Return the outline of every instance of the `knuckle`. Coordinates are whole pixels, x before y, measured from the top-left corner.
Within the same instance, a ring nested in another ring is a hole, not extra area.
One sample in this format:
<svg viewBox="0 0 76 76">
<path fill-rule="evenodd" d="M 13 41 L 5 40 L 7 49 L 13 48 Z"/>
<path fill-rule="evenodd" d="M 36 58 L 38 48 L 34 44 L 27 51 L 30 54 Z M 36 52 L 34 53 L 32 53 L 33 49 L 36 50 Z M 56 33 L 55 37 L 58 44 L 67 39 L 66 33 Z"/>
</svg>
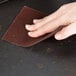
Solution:
<svg viewBox="0 0 76 76">
<path fill-rule="evenodd" d="M 67 14 L 62 16 L 59 18 L 60 23 L 61 22 L 65 25 L 68 21 L 68 19 Z"/>
</svg>

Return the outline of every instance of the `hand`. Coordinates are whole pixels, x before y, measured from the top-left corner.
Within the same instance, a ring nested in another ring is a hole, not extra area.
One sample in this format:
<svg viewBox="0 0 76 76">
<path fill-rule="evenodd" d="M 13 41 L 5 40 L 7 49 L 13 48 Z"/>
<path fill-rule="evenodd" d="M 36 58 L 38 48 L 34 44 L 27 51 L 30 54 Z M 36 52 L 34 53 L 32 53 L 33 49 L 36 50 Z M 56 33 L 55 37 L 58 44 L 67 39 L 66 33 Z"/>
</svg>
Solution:
<svg viewBox="0 0 76 76">
<path fill-rule="evenodd" d="M 27 25 L 25 26 L 28 31 L 29 29 L 28 35 L 31 37 L 38 37 L 43 35 L 47 33 L 49 33 L 55 30 L 60 26 L 65 26 L 67 27 L 65 27 L 60 31 L 55 34 L 55 38 L 58 40 L 66 39 L 67 38 L 72 35 L 76 34 L 76 2 L 71 3 L 67 4 L 66 4 L 60 7 L 57 11 L 53 13 L 48 16 L 41 19 L 34 19 L 33 22 L 34 23 L 31 27 L 31 25 Z M 67 24 L 68 26 L 66 26 Z"/>
</svg>

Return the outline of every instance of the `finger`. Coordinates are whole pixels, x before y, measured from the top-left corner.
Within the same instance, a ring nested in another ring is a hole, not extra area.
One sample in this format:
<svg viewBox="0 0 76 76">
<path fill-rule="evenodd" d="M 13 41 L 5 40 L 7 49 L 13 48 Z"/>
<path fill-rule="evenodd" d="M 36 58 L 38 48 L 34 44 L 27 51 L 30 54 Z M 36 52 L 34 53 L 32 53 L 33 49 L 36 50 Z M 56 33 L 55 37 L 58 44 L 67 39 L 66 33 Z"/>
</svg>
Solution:
<svg viewBox="0 0 76 76">
<path fill-rule="evenodd" d="M 34 19 L 33 22 L 34 24 L 38 23 L 43 19 Z"/>
<path fill-rule="evenodd" d="M 62 30 L 55 34 L 55 38 L 58 40 L 62 40 L 67 38 L 72 35 L 76 34 L 76 23 L 73 23 L 63 28 Z"/>
<path fill-rule="evenodd" d="M 34 19 L 33 22 L 36 23 L 41 22 L 39 21 L 43 22 L 42 21 L 46 23 L 47 22 L 50 20 L 50 21 L 64 14 L 65 13 L 64 9 L 65 9 L 62 5 L 58 10 L 48 16 L 45 17 L 41 19 Z"/>
<path fill-rule="evenodd" d="M 50 22 L 56 19 L 57 18 L 58 18 L 64 14 L 66 12 L 64 10 L 60 8 L 60 9 L 55 12 L 52 14 L 43 18 L 44 19 L 36 20 L 37 23 L 38 20 L 38 23 L 31 26 L 29 25 L 25 25 L 25 28 L 30 31 L 32 31 L 36 30 L 41 27 L 45 25 L 43 24 L 45 24 L 50 21 Z M 35 21 L 33 21 L 34 22 L 35 24 Z M 63 11 L 62 12 L 62 10 L 63 10 Z"/>
<path fill-rule="evenodd" d="M 63 20 L 64 17 L 62 17 L 52 22 L 49 21 L 49 22 L 44 25 L 45 26 L 38 28 L 40 29 L 34 30 L 36 31 L 29 32 L 29 36 L 34 37 L 38 37 L 45 34 L 53 31 L 57 29 L 60 25 L 64 25 L 65 23 L 65 19 Z M 65 18 L 66 18 L 66 17 L 65 16 Z"/>
</svg>

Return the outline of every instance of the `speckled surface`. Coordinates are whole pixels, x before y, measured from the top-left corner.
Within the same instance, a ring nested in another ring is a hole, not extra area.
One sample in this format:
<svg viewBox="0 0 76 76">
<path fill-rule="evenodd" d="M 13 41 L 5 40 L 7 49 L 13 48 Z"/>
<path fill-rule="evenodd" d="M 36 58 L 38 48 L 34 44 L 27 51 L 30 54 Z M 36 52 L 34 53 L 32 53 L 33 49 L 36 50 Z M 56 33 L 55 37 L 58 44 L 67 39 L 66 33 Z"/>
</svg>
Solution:
<svg viewBox="0 0 76 76">
<path fill-rule="evenodd" d="M 73 36 L 67 39 L 62 41 L 58 41 L 53 38 L 53 37 L 46 40 L 34 46 L 28 48 L 24 48 L 16 46 L 1 40 L 1 39 L 0 40 L 0 76 L 76 76 L 76 36 Z M 64 3 L 64 2 L 58 5 L 58 7 L 54 7 L 54 5 L 52 5 L 53 6 L 52 9 L 50 3 L 51 5 L 52 3 L 52 2 L 48 0 L 43 3 L 42 2 L 41 0 L 21 0 L 23 1 L 19 0 L 15 0 L 11 1 L 7 3 L 0 5 L 0 28 L 1 26 L 0 31 L 0 37 L 1 38 L 9 26 L 15 17 L 23 6 L 26 5 L 41 11 L 49 13 L 53 11 L 57 9 L 60 5 Z M 66 1 L 68 2 L 72 1 L 70 0 Z M 51 11 L 49 10 L 51 9 L 53 10 Z M 52 0 L 54 1 L 56 0 Z M 45 6 L 46 4 L 46 8 Z M 57 3 L 56 4 L 57 6 Z"/>
</svg>

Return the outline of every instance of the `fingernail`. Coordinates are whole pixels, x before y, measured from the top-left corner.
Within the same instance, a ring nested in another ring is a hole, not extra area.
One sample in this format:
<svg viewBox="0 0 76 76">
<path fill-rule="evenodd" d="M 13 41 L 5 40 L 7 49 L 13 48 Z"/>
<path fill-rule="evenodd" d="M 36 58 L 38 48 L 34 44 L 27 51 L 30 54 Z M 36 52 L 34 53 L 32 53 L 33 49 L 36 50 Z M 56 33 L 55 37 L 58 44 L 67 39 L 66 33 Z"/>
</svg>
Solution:
<svg viewBox="0 0 76 76">
<path fill-rule="evenodd" d="M 30 27 L 30 25 L 26 24 L 25 27 L 27 29 L 31 28 Z"/>
<path fill-rule="evenodd" d="M 31 32 L 28 32 L 28 35 L 31 36 L 32 36 Z"/>
<path fill-rule="evenodd" d="M 37 37 L 36 34 L 35 34 L 32 32 L 28 32 L 28 35 L 31 37 Z"/>
<path fill-rule="evenodd" d="M 39 20 L 35 19 L 34 18 L 33 23 L 35 23 Z"/>
<path fill-rule="evenodd" d="M 55 37 L 57 40 L 61 40 L 61 35 L 57 34 L 59 35 L 55 35 Z"/>
</svg>

